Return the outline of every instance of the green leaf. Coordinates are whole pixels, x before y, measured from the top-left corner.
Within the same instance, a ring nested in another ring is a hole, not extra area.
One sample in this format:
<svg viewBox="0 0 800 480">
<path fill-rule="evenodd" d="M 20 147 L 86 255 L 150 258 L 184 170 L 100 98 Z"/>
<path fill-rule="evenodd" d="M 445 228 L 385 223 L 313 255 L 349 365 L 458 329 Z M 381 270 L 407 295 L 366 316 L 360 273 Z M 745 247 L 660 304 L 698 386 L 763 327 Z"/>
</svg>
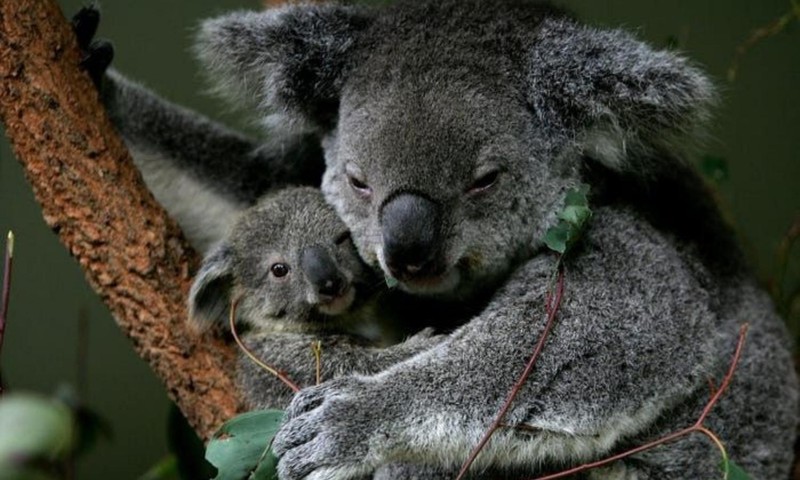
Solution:
<svg viewBox="0 0 800 480">
<path fill-rule="evenodd" d="M 549 229 L 546 233 L 544 238 L 544 242 L 550 249 L 562 254 L 566 251 L 569 238 L 569 227 L 563 222 L 559 222 L 559 224 Z"/>
<path fill-rule="evenodd" d="M 575 205 L 566 207 L 559 213 L 558 217 L 571 225 L 580 229 L 587 220 L 591 217 L 592 213 L 588 207 Z"/>
<path fill-rule="evenodd" d="M 588 207 L 588 194 L 590 187 L 586 184 L 580 184 L 575 188 L 568 191 L 565 198 L 565 206 L 579 206 Z"/>
<path fill-rule="evenodd" d="M 398 286 L 399 285 L 399 281 L 395 278 L 388 275 L 385 275 L 385 281 L 388 288 L 394 288 Z"/>
<path fill-rule="evenodd" d="M 178 462 L 176 458 L 172 453 L 163 458 L 154 465 L 145 473 L 138 480 L 180 480 L 180 477 L 178 469 Z"/>
<path fill-rule="evenodd" d="M 28 461 L 55 461 L 63 459 L 74 449 L 75 429 L 71 412 L 68 407 L 59 402 L 40 396 L 31 394 L 15 393 L 4 396 L 0 402 L 0 464 L 19 465 Z"/>
<path fill-rule="evenodd" d="M 733 461 L 727 460 L 727 467 L 728 475 L 727 480 L 751 480 L 751 477 L 739 466 Z M 722 471 L 725 472 L 726 470 L 725 465 L 726 461 L 723 459 L 721 466 Z"/>
<path fill-rule="evenodd" d="M 554 226 L 547 231 L 543 239 L 548 248 L 557 252 L 563 254 L 576 242 L 592 215 L 588 200 L 589 185 L 582 184 L 577 187 L 568 191 L 565 197 L 565 206 L 557 215 L 560 221 Z"/>
<path fill-rule="evenodd" d="M 268 445 L 258 462 L 258 464 L 255 470 L 249 480 L 278 480 L 277 471 L 277 466 L 278 460 L 272 451 L 271 445 Z"/>
<path fill-rule="evenodd" d="M 270 458 L 271 452 L 265 455 L 265 449 L 270 449 L 271 441 L 281 424 L 284 415 L 282 411 L 274 410 L 263 410 L 250 412 L 237 416 L 225 423 L 209 442 L 206 452 L 206 459 L 219 470 L 215 480 L 226 480 L 267 479 L 278 478 L 275 469 L 276 461 Z"/>
</svg>

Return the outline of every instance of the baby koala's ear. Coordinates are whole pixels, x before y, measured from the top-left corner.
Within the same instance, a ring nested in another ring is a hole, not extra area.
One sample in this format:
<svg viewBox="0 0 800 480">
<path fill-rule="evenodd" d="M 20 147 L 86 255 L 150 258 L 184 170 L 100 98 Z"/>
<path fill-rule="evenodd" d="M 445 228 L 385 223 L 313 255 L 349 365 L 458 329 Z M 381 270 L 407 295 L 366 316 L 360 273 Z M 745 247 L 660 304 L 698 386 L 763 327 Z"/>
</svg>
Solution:
<svg viewBox="0 0 800 480">
<path fill-rule="evenodd" d="M 205 331 L 214 326 L 221 326 L 227 323 L 230 306 L 233 283 L 233 251 L 227 243 L 222 243 L 213 248 L 204 259 L 200 270 L 196 276 L 190 291 L 188 303 L 189 315 L 189 321 L 198 331 Z"/>
</svg>

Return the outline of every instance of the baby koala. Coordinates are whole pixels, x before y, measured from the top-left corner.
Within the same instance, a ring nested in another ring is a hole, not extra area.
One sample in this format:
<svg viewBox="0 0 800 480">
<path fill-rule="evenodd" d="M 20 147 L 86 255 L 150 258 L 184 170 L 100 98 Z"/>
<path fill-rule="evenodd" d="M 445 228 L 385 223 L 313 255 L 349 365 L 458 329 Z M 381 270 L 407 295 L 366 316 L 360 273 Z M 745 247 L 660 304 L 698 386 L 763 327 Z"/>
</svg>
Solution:
<svg viewBox="0 0 800 480">
<path fill-rule="evenodd" d="M 225 239 L 208 253 L 194 281 L 189 298 L 190 319 L 201 329 L 228 325 L 232 302 L 237 301 L 235 322 L 241 326 L 243 343 L 261 360 L 279 370 L 301 387 L 315 385 L 317 364 L 311 345 L 318 341 L 321 345 L 321 379 L 326 380 L 348 373 L 376 373 L 434 345 L 439 340 L 426 330 L 399 344 L 386 348 L 379 348 L 376 339 L 358 333 L 383 330 L 374 314 L 382 289 L 382 281 L 361 261 L 345 226 L 317 189 L 306 187 L 284 189 L 265 196 L 255 205 L 242 213 Z M 286 408 L 293 395 L 292 391 L 276 378 L 264 371 L 242 352 L 238 367 L 238 383 L 250 408 Z"/>
</svg>

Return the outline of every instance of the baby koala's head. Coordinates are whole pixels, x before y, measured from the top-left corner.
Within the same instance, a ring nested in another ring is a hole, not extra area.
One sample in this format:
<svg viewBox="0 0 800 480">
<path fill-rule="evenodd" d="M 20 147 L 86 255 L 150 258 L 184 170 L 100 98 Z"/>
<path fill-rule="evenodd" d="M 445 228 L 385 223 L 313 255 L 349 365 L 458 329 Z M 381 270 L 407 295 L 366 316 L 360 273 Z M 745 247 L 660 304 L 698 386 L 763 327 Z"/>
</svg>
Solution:
<svg viewBox="0 0 800 480">
<path fill-rule="evenodd" d="M 226 324 L 232 302 L 238 298 L 237 321 L 258 329 L 291 329 L 304 330 L 325 329 L 326 317 L 339 315 L 349 311 L 356 299 L 357 289 L 361 290 L 369 280 L 370 271 L 361 261 L 350 239 L 348 230 L 330 206 L 326 204 L 319 190 L 304 187 L 285 189 L 264 197 L 254 206 L 243 212 L 226 238 L 212 249 L 204 260 L 192 286 L 189 299 L 190 318 L 201 329 Z"/>
</svg>

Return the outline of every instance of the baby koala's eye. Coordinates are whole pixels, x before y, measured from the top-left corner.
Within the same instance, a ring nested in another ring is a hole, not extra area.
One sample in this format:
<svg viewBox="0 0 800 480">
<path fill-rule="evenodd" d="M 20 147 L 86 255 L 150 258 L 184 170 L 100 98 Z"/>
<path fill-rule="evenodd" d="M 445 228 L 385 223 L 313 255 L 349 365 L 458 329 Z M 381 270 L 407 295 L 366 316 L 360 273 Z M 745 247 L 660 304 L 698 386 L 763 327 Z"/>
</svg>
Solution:
<svg viewBox="0 0 800 480">
<path fill-rule="evenodd" d="M 277 278 L 285 277 L 289 272 L 289 265 L 282 263 L 274 263 L 270 268 L 271 273 Z"/>
</svg>

